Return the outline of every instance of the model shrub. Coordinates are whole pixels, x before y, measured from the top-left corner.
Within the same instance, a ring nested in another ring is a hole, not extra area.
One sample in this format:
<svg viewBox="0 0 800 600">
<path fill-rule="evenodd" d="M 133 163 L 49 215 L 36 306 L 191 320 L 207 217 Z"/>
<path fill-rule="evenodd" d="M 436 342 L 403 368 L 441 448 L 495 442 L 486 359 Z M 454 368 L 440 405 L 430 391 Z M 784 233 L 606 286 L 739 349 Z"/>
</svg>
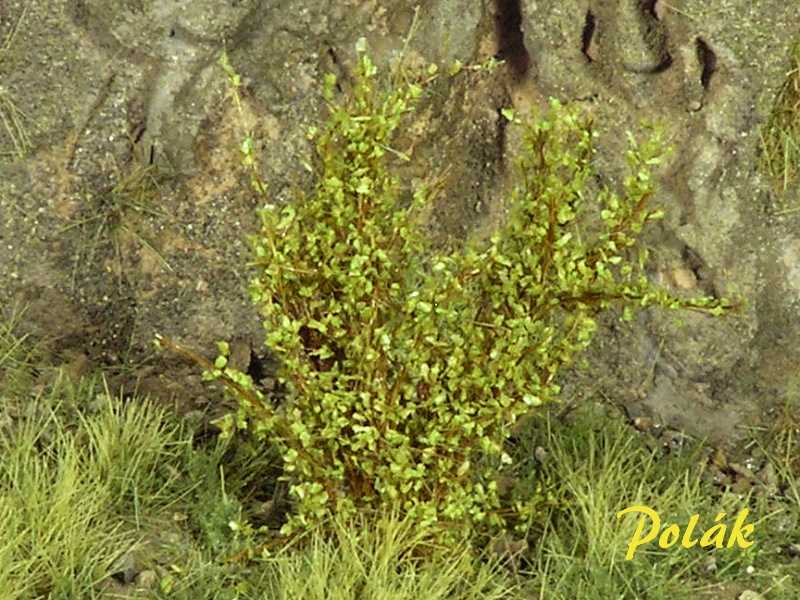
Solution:
<svg viewBox="0 0 800 600">
<path fill-rule="evenodd" d="M 591 119 L 578 108 L 552 101 L 548 114 L 524 124 L 524 144 L 517 165 L 518 183 L 508 202 L 508 217 L 489 239 L 447 254 L 430 249 L 424 237 L 422 212 L 432 196 L 423 184 L 412 189 L 398 178 L 396 166 L 405 155 L 392 145 L 425 88 L 414 82 L 383 84 L 373 64 L 361 47 L 352 92 L 341 98 L 332 76 L 326 78 L 324 96 L 329 106 L 328 121 L 312 134 L 316 149 L 316 185 L 298 201 L 281 206 L 269 204 L 260 212 L 261 230 L 251 238 L 256 274 L 249 292 L 263 319 L 266 346 L 280 361 L 279 379 L 288 392 L 276 406 L 247 375 L 227 367 L 227 344 L 220 343 L 220 354 L 207 377 L 224 380 L 239 402 L 239 413 L 224 421 L 280 448 L 294 504 L 285 532 L 307 527 L 334 512 L 346 517 L 360 511 L 396 507 L 425 525 L 453 525 L 451 531 L 468 534 L 479 523 L 503 526 L 495 480 L 497 468 L 511 460 L 503 448 L 514 424 L 526 413 L 559 396 L 558 375 L 593 340 L 598 312 L 618 306 L 628 318 L 633 310 L 651 306 L 695 308 L 719 314 L 726 304 L 709 298 L 680 299 L 650 284 L 643 272 L 644 254 L 636 245 L 643 226 L 661 215 L 647 206 L 653 191 L 652 169 L 660 163 L 664 148 L 656 130 L 641 144 L 631 137 L 627 158 L 630 172 L 619 192 L 597 187 L 593 165 L 595 136 Z M 243 144 L 246 164 L 252 165 L 252 142 Z"/>
</svg>

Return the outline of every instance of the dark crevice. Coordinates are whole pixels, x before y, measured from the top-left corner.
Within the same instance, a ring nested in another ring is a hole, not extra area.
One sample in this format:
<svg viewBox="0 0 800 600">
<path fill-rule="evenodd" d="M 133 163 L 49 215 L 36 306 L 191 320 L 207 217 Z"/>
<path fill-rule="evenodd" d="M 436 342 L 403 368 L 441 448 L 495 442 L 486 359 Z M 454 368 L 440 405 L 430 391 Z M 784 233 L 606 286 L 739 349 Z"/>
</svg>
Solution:
<svg viewBox="0 0 800 600">
<path fill-rule="evenodd" d="M 664 56 L 661 62 L 653 67 L 649 72 L 653 74 L 661 73 L 665 71 L 671 67 L 673 61 L 672 56 L 668 54 Z"/>
<path fill-rule="evenodd" d="M 681 258 L 684 263 L 693 273 L 698 281 L 702 281 L 705 277 L 705 263 L 698 253 L 689 246 L 688 245 L 684 245 Z"/>
<path fill-rule="evenodd" d="M 713 281 L 713 278 L 706 263 L 700 255 L 692 248 L 688 245 L 684 245 L 681 258 L 685 265 L 691 270 L 695 277 L 699 287 L 705 294 L 715 298 L 719 298 L 719 294 Z"/>
<path fill-rule="evenodd" d="M 258 383 L 268 375 L 267 365 L 267 361 L 251 350 L 249 364 L 246 373 L 252 378 L 254 382 Z"/>
<path fill-rule="evenodd" d="M 131 129 L 130 134 L 131 146 L 138 144 L 141 140 L 145 133 L 147 128 L 145 122 L 142 120 L 135 124 Z"/>
<path fill-rule="evenodd" d="M 585 19 L 585 23 L 582 31 L 581 48 L 582 53 L 590 64 L 594 61 L 589 51 L 596 29 L 596 20 L 595 16 L 591 10 L 587 10 Z"/>
<path fill-rule="evenodd" d="M 329 46 L 327 49 L 327 53 L 334 65 L 339 66 L 340 62 L 338 56 L 336 52 L 333 48 Z"/>
<path fill-rule="evenodd" d="M 672 67 L 673 59 L 669 49 L 668 34 L 664 26 L 660 21 L 659 15 L 658 0 L 639 0 L 638 6 L 641 13 L 640 25 L 644 43 L 655 60 L 651 66 L 627 69 L 634 72 L 644 74 L 660 74 Z"/>
<path fill-rule="evenodd" d="M 524 37 L 522 29 L 522 13 L 520 0 L 495 0 L 496 16 L 496 32 L 498 44 L 497 58 L 507 62 L 515 78 L 522 79 L 527 73 L 530 67 L 530 57 L 524 43 Z"/>
<path fill-rule="evenodd" d="M 327 53 L 333 65 L 342 73 L 346 73 L 345 68 L 339 58 L 338 54 L 332 46 L 328 46 Z M 343 91 L 340 82 L 340 78 L 337 77 L 335 85 L 337 92 L 342 93 Z"/>
<path fill-rule="evenodd" d="M 642 11 L 646 13 L 651 17 L 656 20 L 660 20 L 658 11 L 657 6 L 660 0 L 640 0 L 640 4 Z"/>
<path fill-rule="evenodd" d="M 707 43 L 699 36 L 696 40 L 696 48 L 698 60 L 702 66 L 701 82 L 704 89 L 708 89 L 712 77 L 716 71 L 717 67 L 717 59 L 716 54 Z"/>
</svg>

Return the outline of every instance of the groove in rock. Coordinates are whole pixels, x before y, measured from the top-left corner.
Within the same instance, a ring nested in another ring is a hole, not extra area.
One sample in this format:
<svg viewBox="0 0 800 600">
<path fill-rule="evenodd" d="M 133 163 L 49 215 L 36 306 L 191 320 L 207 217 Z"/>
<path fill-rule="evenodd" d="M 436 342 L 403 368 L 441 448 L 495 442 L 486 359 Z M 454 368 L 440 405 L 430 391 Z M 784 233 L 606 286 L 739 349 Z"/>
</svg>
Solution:
<svg viewBox="0 0 800 600">
<path fill-rule="evenodd" d="M 496 17 L 496 32 L 498 44 L 498 51 L 497 58 L 506 61 L 510 67 L 513 74 L 517 79 L 522 79 L 527 73 L 530 66 L 530 57 L 524 43 L 524 37 L 522 29 L 522 13 L 520 0 L 495 0 Z"/>
<path fill-rule="evenodd" d="M 698 60 L 702 66 L 701 83 L 704 89 L 708 89 L 712 77 L 717 69 L 717 59 L 716 54 L 705 40 L 699 37 L 696 40 L 696 47 Z"/>
<path fill-rule="evenodd" d="M 659 0 L 640 0 L 640 6 L 642 11 L 649 14 L 649 16 L 656 20 L 661 20 L 660 11 Z"/>
<path fill-rule="evenodd" d="M 596 29 L 596 18 L 591 10 L 587 10 L 585 18 L 585 22 L 582 33 L 581 47 L 581 51 L 589 63 L 593 63 L 593 59 L 590 53 L 590 48 Z"/>
</svg>

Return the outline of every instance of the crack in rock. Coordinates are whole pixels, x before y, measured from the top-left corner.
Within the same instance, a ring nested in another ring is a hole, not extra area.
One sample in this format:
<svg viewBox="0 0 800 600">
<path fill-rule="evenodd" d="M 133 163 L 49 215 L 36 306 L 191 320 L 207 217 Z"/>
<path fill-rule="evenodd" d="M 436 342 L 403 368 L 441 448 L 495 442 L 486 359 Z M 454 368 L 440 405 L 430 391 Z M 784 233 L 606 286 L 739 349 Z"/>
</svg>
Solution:
<svg viewBox="0 0 800 600">
<path fill-rule="evenodd" d="M 496 18 L 496 30 L 498 49 L 497 58 L 507 62 L 515 78 L 523 80 L 530 67 L 530 56 L 524 42 L 522 27 L 523 18 L 520 0 L 495 0 Z"/>
</svg>

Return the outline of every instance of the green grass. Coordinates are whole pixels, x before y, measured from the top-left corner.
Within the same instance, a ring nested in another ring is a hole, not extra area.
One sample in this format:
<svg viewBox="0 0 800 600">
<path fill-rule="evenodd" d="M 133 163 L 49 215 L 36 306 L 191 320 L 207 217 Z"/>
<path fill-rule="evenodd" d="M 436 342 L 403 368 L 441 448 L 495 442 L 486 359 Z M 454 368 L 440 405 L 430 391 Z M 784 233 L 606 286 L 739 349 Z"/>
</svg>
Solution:
<svg viewBox="0 0 800 600">
<path fill-rule="evenodd" d="M 773 480 L 741 497 L 714 484 L 703 447 L 696 443 L 671 453 L 649 449 L 647 437 L 634 431 L 610 409 L 587 403 L 565 417 L 538 415 L 521 429 L 516 439 L 513 498 L 527 498 L 539 485 L 538 507 L 519 536 L 528 544 L 512 556 L 466 547 L 435 547 L 402 518 L 360 516 L 353 522 L 327 524 L 287 543 L 256 526 L 263 524 L 264 499 L 275 491 L 276 457 L 240 440 L 201 442 L 172 415 L 146 401 L 113 396 L 97 378 L 74 383 L 46 366 L 46 358 L 14 333 L 24 313 L 20 311 L 0 329 L 0 595 L 1 599 L 72 598 L 253 599 L 353 599 L 648 598 L 734 598 L 748 588 L 768 599 L 800 598 L 800 560 L 785 553 L 788 543 L 800 543 L 800 420 L 797 402 L 788 402 L 770 430 L 754 431 L 749 451 L 774 470 Z M 659 549 L 651 545 L 640 550 L 630 562 L 623 559 L 636 519 L 617 520 L 615 513 L 636 503 L 654 507 L 664 519 L 683 525 L 696 512 L 707 525 L 720 509 L 732 513 L 749 506 L 756 528 L 756 545 L 746 550 Z M 137 578 L 123 586 L 109 577 L 123 556 L 135 556 Z"/>
<path fill-rule="evenodd" d="M 180 436 L 180 428 L 159 409 L 146 402 L 125 402 L 113 395 L 95 378 L 74 383 L 58 372 L 41 368 L 32 358 L 42 359 L 23 340 L 14 335 L 12 318 L 0 332 L 0 513 L 0 588 L 3 598 L 93 598 L 114 569 L 115 562 L 123 555 L 136 549 L 141 537 L 143 514 L 176 501 L 173 493 L 165 495 L 173 477 L 162 469 L 182 455 L 188 442 Z"/>
<path fill-rule="evenodd" d="M 16 331 L 25 315 L 25 309 L 17 305 L 7 307 L 7 313 L 0 320 L 0 391 L 5 396 L 15 397 L 26 394 L 32 386 L 31 372 L 34 363 L 42 360 L 32 345 L 27 342 L 27 336 L 17 335 Z"/>
<path fill-rule="evenodd" d="M 334 527 L 335 534 L 331 540 L 314 534 L 305 548 L 296 552 L 287 550 L 264 562 L 273 568 L 276 575 L 268 597 L 283 600 L 303 599 L 314 600 L 384 599 L 413 600 L 421 598 L 432 600 L 496 600 L 515 597 L 514 586 L 497 571 L 497 565 L 477 562 L 471 549 L 467 547 L 434 550 L 431 557 L 424 559 L 413 557 L 427 542 L 410 520 L 386 517 L 374 523 L 362 517 L 349 524 L 336 523 Z"/>
<path fill-rule="evenodd" d="M 180 443 L 174 426 L 165 426 L 162 413 L 146 403 L 133 402 L 124 404 L 90 380 L 74 386 L 61 377 L 45 392 L 28 396 L 26 404 L 15 404 L 4 397 L 4 412 L 16 414 L 7 425 L 0 440 L 0 514 L 6 515 L 0 522 L 0 537 L 6 545 L 0 552 L 0 588 L 12 598 L 89 598 L 97 585 L 111 573 L 114 561 L 137 546 L 142 514 L 158 504 L 170 501 L 160 493 L 167 482 L 158 469 L 173 457 Z M 97 402 L 91 413 L 77 404 Z"/>
<path fill-rule="evenodd" d="M 771 113 L 761 132 L 762 148 L 761 157 L 762 169 L 769 175 L 775 189 L 785 204 L 787 200 L 797 199 L 797 192 L 800 187 L 800 39 L 797 39 L 790 49 L 789 56 L 790 67 L 782 84 L 777 93 Z M 780 212 L 786 213 L 800 210 L 798 206 L 784 206 Z"/>
<path fill-rule="evenodd" d="M 14 156 L 20 158 L 24 157 L 32 146 L 28 130 L 25 124 L 26 117 L 16 104 L 8 91 L 0 86 L 0 123 L 7 137 L 10 141 L 10 148 L 0 149 L 0 155 Z"/>
<path fill-rule="evenodd" d="M 407 522 L 387 518 L 378 523 L 336 524 L 334 540 L 318 531 L 255 561 L 233 560 L 238 553 L 255 547 L 258 540 L 246 519 L 254 515 L 253 503 L 245 510 L 251 490 L 265 488 L 256 475 L 266 473 L 275 457 L 254 455 L 245 444 L 212 443 L 192 449 L 193 435 L 170 415 L 142 399 L 125 400 L 110 393 L 101 380 L 89 378 L 75 384 L 60 373 L 43 366 L 43 357 L 31 351 L 25 340 L 15 336 L 13 320 L 0 331 L 0 476 L 0 599 L 157 597 L 163 598 L 349 598 L 357 588 L 361 598 L 507 598 L 510 585 L 488 567 L 477 563 L 467 547 L 439 552 L 437 558 L 421 564 L 409 554 L 422 542 Z M 138 578 L 124 587 L 111 579 L 122 556 L 136 556 L 136 571 L 155 573 L 154 587 L 139 589 Z"/>
<path fill-rule="evenodd" d="M 540 598 L 695 598 L 699 597 L 724 598 L 730 589 L 753 589 L 765 594 L 765 598 L 800 598 L 800 584 L 795 575 L 800 563 L 784 554 L 788 531 L 798 532 L 798 491 L 797 436 L 791 449 L 783 436 L 782 453 L 764 452 L 774 464 L 783 489 L 770 492 L 757 484 L 748 495 L 741 496 L 714 486 L 702 446 L 697 444 L 669 457 L 660 450 L 649 450 L 642 437 L 616 417 L 598 413 L 586 406 L 571 423 L 564 424 L 541 418 L 521 441 L 521 456 L 532 456 L 534 447 L 547 448 L 547 459 L 537 466 L 532 460 L 522 464 L 528 477 L 535 468 L 539 480 L 559 502 L 528 532 L 533 548 L 527 573 Z M 721 510 L 727 511 L 729 527 L 739 510 L 750 508 L 750 522 L 755 522 L 755 544 L 746 550 L 736 549 L 706 550 L 695 547 L 687 550 L 678 546 L 663 550 L 652 544 L 640 548 L 631 561 L 624 560 L 638 517 L 615 518 L 618 512 L 633 505 L 646 505 L 658 511 L 664 525 L 672 521 L 684 529 L 691 514 L 700 514 L 699 536 Z"/>
</svg>

